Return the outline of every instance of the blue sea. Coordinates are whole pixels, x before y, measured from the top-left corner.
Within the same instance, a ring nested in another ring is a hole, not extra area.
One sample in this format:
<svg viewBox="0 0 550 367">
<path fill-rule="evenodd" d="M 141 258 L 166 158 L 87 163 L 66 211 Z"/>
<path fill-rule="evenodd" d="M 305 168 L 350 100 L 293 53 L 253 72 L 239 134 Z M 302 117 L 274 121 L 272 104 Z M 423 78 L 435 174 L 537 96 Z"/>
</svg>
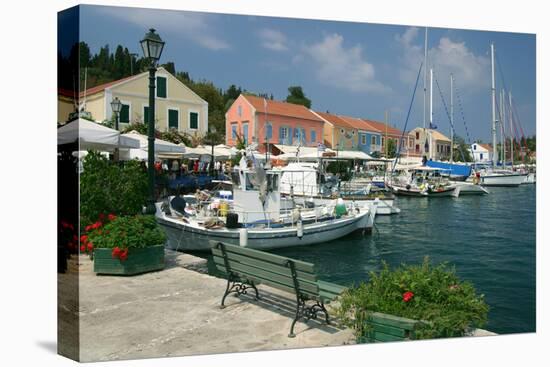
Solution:
<svg viewBox="0 0 550 367">
<path fill-rule="evenodd" d="M 361 281 L 367 281 L 369 272 L 379 270 L 383 260 L 392 267 L 401 264 L 420 264 L 425 256 L 429 256 L 433 263 L 446 262 L 453 266 L 460 277 L 473 283 L 479 293 L 483 293 L 490 308 L 487 329 L 500 334 L 509 333 L 534 332 L 536 327 L 536 185 L 523 185 L 517 188 L 489 188 L 490 195 L 437 198 L 398 198 L 395 203 L 403 211 L 395 216 L 376 216 L 376 227 L 371 235 L 352 235 L 333 242 L 311 246 L 290 248 L 272 251 L 278 254 L 314 263 L 321 279 L 348 286 Z"/>
</svg>

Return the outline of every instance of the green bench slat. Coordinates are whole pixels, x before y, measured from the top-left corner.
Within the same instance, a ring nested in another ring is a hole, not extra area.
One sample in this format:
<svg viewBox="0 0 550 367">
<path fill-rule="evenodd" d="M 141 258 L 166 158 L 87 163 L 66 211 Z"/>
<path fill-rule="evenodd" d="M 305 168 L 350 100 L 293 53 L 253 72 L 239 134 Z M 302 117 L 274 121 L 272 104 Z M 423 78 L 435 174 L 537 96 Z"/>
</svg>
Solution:
<svg viewBox="0 0 550 367">
<path fill-rule="evenodd" d="M 317 280 L 320 289 L 327 292 L 328 293 L 332 293 L 338 295 L 342 293 L 346 288 L 346 287 L 336 284 L 328 282 L 321 280 Z"/>
<path fill-rule="evenodd" d="M 410 331 L 405 329 L 400 328 L 387 325 L 384 325 L 375 323 L 371 323 L 372 326 L 375 333 L 378 332 L 391 335 L 402 338 L 407 338 L 409 335 Z"/>
<path fill-rule="evenodd" d="M 257 250 L 246 248 L 242 248 L 238 246 L 228 244 L 224 244 L 225 250 L 228 253 L 233 253 L 251 258 L 257 259 L 273 263 L 277 265 L 284 266 L 289 259 L 285 257 L 264 252 Z M 314 265 L 310 263 L 305 262 L 296 260 L 291 260 L 294 262 L 296 270 L 298 270 L 310 273 L 315 273 Z M 218 248 L 213 247 L 213 251 Z"/>
<path fill-rule="evenodd" d="M 379 313 L 375 312 L 370 315 L 370 320 L 374 323 L 378 324 L 382 324 L 404 329 L 409 330 L 414 330 L 416 325 L 417 325 L 419 321 L 406 318 L 396 316 L 387 314 Z"/>
<path fill-rule="evenodd" d="M 280 285 L 290 289 L 290 292 L 295 293 L 293 280 L 290 274 L 286 276 L 274 273 L 236 262 L 230 261 L 229 263 L 230 269 L 234 270 L 235 272 L 244 274 L 246 276 L 258 279 L 263 283 L 268 284 L 268 281 L 273 283 L 275 288 Z M 306 281 L 298 279 L 299 288 L 304 293 L 313 296 L 318 296 L 318 287 L 316 283 L 310 283 Z M 214 261 L 218 267 L 225 269 L 225 263 L 223 258 L 215 256 Z"/>
<path fill-rule="evenodd" d="M 244 264 L 250 265 L 260 269 L 264 269 L 272 272 L 277 274 L 286 275 L 290 274 L 290 268 L 287 266 L 270 263 L 264 262 L 266 261 L 256 259 L 230 252 L 227 252 L 227 256 L 229 260 L 233 260 L 238 262 Z M 297 270 L 296 272 L 299 279 L 302 279 L 314 283 L 317 281 L 315 273 L 313 273 Z M 213 248 L 212 252 L 214 256 L 223 257 L 222 251 L 218 249 Z"/>
<path fill-rule="evenodd" d="M 319 290 L 319 297 L 323 302 L 327 302 L 327 303 L 334 300 L 338 295 L 339 294 L 329 293 L 328 293 L 322 290 Z"/>
<path fill-rule="evenodd" d="M 374 334 L 374 341 L 377 342 L 399 341 L 405 340 L 403 339 L 405 338 L 398 337 L 393 335 L 375 331 Z"/>
</svg>

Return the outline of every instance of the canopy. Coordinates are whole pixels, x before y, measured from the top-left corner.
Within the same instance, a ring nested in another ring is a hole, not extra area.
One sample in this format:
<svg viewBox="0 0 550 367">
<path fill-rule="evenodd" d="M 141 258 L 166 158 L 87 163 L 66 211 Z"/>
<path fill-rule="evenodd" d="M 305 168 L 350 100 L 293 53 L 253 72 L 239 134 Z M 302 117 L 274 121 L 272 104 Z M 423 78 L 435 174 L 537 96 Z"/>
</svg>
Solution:
<svg viewBox="0 0 550 367">
<path fill-rule="evenodd" d="M 173 143 L 156 138 L 155 141 L 155 153 L 178 153 L 182 154 L 185 153 L 185 146 L 178 145 Z M 143 150 L 148 150 L 148 137 L 145 135 L 143 135 L 134 130 L 121 136 L 135 139 L 139 141 L 139 148 Z"/>
<path fill-rule="evenodd" d="M 186 147 L 185 152 L 183 155 L 186 158 L 199 158 L 203 155 L 211 155 L 211 148 L 209 149 L 208 150 L 205 146 L 199 145 L 198 146 L 194 148 L 190 147 Z"/>
<path fill-rule="evenodd" d="M 91 121 L 80 118 L 72 121 L 57 129 L 58 135 L 58 145 L 60 145 L 78 142 L 80 146 L 80 150 L 96 150 L 111 151 L 117 148 L 139 148 L 139 142 L 131 137 L 126 137 L 115 130 Z"/>
</svg>

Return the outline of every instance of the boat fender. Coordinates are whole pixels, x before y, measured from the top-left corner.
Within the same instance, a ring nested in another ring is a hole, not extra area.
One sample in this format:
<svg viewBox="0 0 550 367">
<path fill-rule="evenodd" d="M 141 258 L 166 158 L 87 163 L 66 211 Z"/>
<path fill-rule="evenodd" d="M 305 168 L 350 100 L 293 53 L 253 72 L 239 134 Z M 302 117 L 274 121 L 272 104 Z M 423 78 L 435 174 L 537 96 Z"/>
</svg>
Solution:
<svg viewBox="0 0 550 367">
<path fill-rule="evenodd" d="M 297 236 L 300 240 L 303 236 L 303 223 L 301 219 L 300 218 L 297 222 Z"/>
<path fill-rule="evenodd" d="M 410 184 L 407 184 L 406 187 L 407 190 L 410 190 L 411 186 Z"/>
<path fill-rule="evenodd" d="M 246 228 L 240 228 L 239 231 L 239 243 L 240 247 L 247 247 L 248 243 L 248 229 Z"/>
</svg>

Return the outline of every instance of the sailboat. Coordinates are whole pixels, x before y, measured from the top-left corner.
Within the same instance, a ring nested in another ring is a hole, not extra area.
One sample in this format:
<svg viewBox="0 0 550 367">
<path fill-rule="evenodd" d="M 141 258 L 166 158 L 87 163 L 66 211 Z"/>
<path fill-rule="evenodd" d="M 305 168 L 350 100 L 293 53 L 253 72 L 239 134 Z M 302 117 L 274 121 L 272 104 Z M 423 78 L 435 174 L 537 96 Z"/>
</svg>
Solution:
<svg viewBox="0 0 550 367">
<path fill-rule="evenodd" d="M 499 122 L 496 113 L 496 100 L 495 77 L 495 55 L 494 44 L 491 42 L 491 60 L 492 82 L 491 94 L 492 100 L 492 132 L 493 154 L 493 164 L 491 168 L 487 168 L 480 171 L 479 174 L 480 183 L 485 186 L 501 186 L 516 187 L 525 182 L 527 174 L 525 174 L 508 169 L 498 169 L 497 166 L 498 157 L 497 146 L 497 125 Z"/>
</svg>

